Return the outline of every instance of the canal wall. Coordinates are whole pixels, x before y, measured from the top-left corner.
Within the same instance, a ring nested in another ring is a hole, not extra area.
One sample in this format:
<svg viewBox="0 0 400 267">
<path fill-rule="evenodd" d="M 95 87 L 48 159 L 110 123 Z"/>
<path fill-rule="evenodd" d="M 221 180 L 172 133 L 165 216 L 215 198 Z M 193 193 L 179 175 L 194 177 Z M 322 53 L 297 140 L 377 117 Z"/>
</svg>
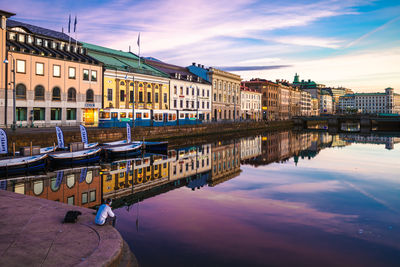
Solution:
<svg viewBox="0 0 400 267">
<path fill-rule="evenodd" d="M 135 127 L 132 131 L 132 140 L 166 140 L 173 143 L 186 139 L 203 138 L 207 137 L 211 138 L 216 135 L 234 135 L 258 131 L 266 131 L 283 129 L 287 129 L 293 127 L 293 121 L 286 121 L 264 122 L 215 123 L 196 125 L 169 126 L 163 127 Z M 14 143 L 16 151 L 21 147 L 30 146 L 31 142 L 35 146 L 42 146 L 40 147 L 50 146 L 57 144 L 55 128 L 19 128 L 14 131 L 10 129 L 6 130 L 8 138 L 9 150 L 10 152 Z M 126 139 L 126 128 L 87 128 L 89 142 L 97 142 L 101 143 Z M 66 144 L 73 142 L 81 142 L 81 137 L 79 127 L 67 127 L 63 128 L 64 138 Z"/>
</svg>

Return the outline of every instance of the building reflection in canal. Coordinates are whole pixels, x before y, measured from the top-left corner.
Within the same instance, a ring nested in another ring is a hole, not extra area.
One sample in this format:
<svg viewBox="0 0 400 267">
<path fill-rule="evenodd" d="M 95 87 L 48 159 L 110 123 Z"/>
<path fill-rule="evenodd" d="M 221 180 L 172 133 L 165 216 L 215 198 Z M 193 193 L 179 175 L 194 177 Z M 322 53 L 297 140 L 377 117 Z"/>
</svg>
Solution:
<svg viewBox="0 0 400 267">
<path fill-rule="evenodd" d="M 239 176 L 241 164 L 248 164 L 256 167 L 276 162 L 281 163 L 286 162 L 292 157 L 296 165 L 300 160 L 311 159 L 317 156 L 321 149 L 347 146 L 353 143 L 361 143 L 384 144 L 387 149 L 393 149 L 394 145 L 400 142 L 400 138 L 383 136 L 350 134 L 330 135 L 326 132 L 308 132 L 280 131 L 229 141 L 219 141 L 208 144 L 169 150 L 167 155 L 145 154 L 141 157 L 116 161 L 108 163 L 103 163 L 97 166 L 59 170 L 36 176 L 17 177 L 0 181 L 0 188 L 14 192 L 80 206 L 94 208 L 101 204 L 103 199 L 112 198 L 116 207 L 135 203 L 149 197 L 185 186 L 193 190 L 200 189 L 205 186 L 214 186 Z"/>
</svg>

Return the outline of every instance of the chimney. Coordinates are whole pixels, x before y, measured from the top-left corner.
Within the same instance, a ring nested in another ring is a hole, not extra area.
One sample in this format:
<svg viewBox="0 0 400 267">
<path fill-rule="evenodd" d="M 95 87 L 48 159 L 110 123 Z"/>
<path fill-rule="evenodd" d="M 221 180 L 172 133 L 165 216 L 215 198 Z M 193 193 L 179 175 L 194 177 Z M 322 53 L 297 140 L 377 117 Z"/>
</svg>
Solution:
<svg viewBox="0 0 400 267">
<path fill-rule="evenodd" d="M 201 66 L 201 64 L 198 64 L 199 69 Z"/>
<path fill-rule="evenodd" d="M 196 63 L 194 62 L 192 62 L 192 66 L 196 66 Z"/>
<path fill-rule="evenodd" d="M 204 70 L 204 65 L 202 65 L 201 66 Z"/>
<path fill-rule="evenodd" d="M 131 52 L 131 46 L 129 44 L 129 52 Z"/>
</svg>

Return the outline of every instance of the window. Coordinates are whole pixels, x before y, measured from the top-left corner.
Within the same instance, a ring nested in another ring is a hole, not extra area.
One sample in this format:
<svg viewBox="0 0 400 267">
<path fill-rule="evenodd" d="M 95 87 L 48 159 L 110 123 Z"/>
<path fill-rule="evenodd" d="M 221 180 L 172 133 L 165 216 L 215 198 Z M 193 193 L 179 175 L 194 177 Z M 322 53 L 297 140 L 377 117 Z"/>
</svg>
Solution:
<svg viewBox="0 0 400 267">
<path fill-rule="evenodd" d="M 43 187 L 43 182 L 42 180 L 40 181 L 35 181 L 33 187 L 33 191 L 35 195 L 39 195 L 43 192 L 44 186 Z"/>
<path fill-rule="evenodd" d="M 97 81 L 97 71 L 92 70 L 91 73 L 91 81 Z"/>
<path fill-rule="evenodd" d="M 18 36 L 18 41 L 21 42 L 25 42 L 25 36 L 26 35 L 20 34 Z"/>
<path fill-rule="evenodd" d="M 147 102 L 150 103 L 151 103 L 151 92 L 148 92 L 147 95 Z"/>
<path fill-rule="evenodd" d="M 76 102 L 76 92 L 75 88 L 72 88 L 72 87 L 68 89 L 68 95 L 67 93 L 68 98 L 67 101 L 72 102 Z"/>
<path fill-rule="evenodd" d="M 59 87 L 54 87 L 52 91 L 52 101 L 60 101 L 61 99 L 61 91 Z"/>
<path fill-rule="evenodd" d="M 164 93 L 164 103 L 167 103 L 168 97 L 167 93 Z"/>
<path fill-rule="evenodd" d="M 75 79 L 76 77 L 76 69 L 73 67 L 69 67 L 69 78 L 71 79 Z"/>
<path fill-rule="evenodd" d="M 120 90 L 120 101 L 123 102 L 125 101 L 125 91 L 124 90 Z"/>
<path fill-rule="evenodd" d="M 16 120 L 19 121 L 26 121 L 27 119 L 27 108 L 25 107 L 17 107 L 16 110 Z"/>
<path fill-rule="evenodd" d="M 61 120 L 61 108 L 51 108 L 51 120 Z"/>
<path fill-rule="evenodd" d="M 143 92 L 139 92 L 139 102 L 141 103 L 145 102 L 143 100 Z"/>
<path fill-rule="evenodd" d="M 70 196 L 72 197 L 68 197 L 67 200 L 67 204 L 72 205 L 74 205 L 74 196 Z"/>
<path fill-rule="evenodd" d="M 83 69 L 83 80 L 84 80 L 88 81 L 89 79 L 89 70 L 85 69 Z"/>
<path fill-rule="evenodd" d="M 94 102 L 94 93 L 92 89 L 88 89 L 86 92 L 86 102 Z"/>
<path fill-rule="evenodd" d="M 158 103 L 159 102 L 158 95 L 159 97 L 158 93 L 155 93 L 155 103 Z"/>
<path fill-rule="evenodd" d="M 84 193 L 82 193 L 82 204 L 84 204 L 88 203 L 88 193 L 86 192 Z"/>
<path fill-rule="evenodd" d="M 45 108 L 33 108 L 33 120 L 38 121 L 44 121 L 45 119 Z"/>
<path fill-rule="evenodd" d="M 174 108 L 178 107 L 177 106 L 177 100 L 174 100 Z"/>
<path fill-rule="evenodd" d="M 42 39 L 38 38 L 36 38 L 36 45 L 41 46 L 42 44 Z"/>
<path fill-rule="evenodd" d="M 41 63 L 37 62 L 36 65 L 36 75 L 39 75 L 43 76 L 44 74 L 44 63 Z"/>
<path fill-rule="evenodd" d="M 112 89 L 108 89 L 107 92 L 107 99 L 108 101 L 112 101 L 113 99 L 113 93 Z"/>
<path fill-rule="evenodd" d="M 76 108 L 67 108 L 66 110 L 67 114 L 66 112 L 67 118 L 65 119 L 70 120 L 76 120 Z"/>
<path fill-rule="evenodd" d="M 17 58 L 16 63 L 17 67 L 16 69 L 17 73 L 26 73 L 26 61 L 24 60 L 18 60 Z"/>
<path fill-rule="evenodd" d="M 45 91 L 43 86 L 39 85 L 35 87 L 35 100 L 44 100 L 44 91 Z"/>
<path fill-rule="evenodd" d="M 133 91 L 130 91 L 130 98 L 129 102 L 132 103 L 133 103 L 134 97 Z"/>
<path fill-rule="evenodd" d="M 177 86 L 174 86 L 174 93 L 176 96 L 177 92 Z"/>
<path fill-rule="evenodd" d="M 59 65 L 53 65 L 53 76 L 56 77 L 61 77 L 61 66 Z"/>
<path fill-rule="evenodd" d="M 16 87 L 16 99 L 26 99 L 26 86 L 23 84 L 18 84 Z"/>
<path fill-rule="evenodd" d="M 95 191 L 90 191 L 89 194 L 89 201 L 91 202 L 96 201 L 96 191 L 94 190 Z"/>
</svg>

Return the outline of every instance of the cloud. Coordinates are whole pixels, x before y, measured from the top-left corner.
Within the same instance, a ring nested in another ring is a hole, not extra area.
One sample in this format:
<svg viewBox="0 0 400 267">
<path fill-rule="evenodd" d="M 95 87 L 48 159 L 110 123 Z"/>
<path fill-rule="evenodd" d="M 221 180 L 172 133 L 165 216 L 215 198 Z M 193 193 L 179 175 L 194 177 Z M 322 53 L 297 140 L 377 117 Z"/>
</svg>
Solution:
<svg viewBox="0 0 400 267">
<path fill-rule="evenodd" d="M 315 37 L 299 36 L 284 36 L 273 39 L 273 41 L 285 44 L 287 44 L 305 46 L 311 46 L 336 49 L 341 47 L 342 45 L 341 44 L 345 41 L 333 38 L 319 38 Z"/>
<path fill-rule="evenodd" d="M 348 48 L 353 46 L 359 43 L 363 40 L 367 38 L 373 34 L 377 32 L 381 31 L 388 27 L 388 26 L 392 24 L 400 19 L 400 15 L 399 17 L 397 17 L 376 28 L 365 34 L 353 41 L 346 45 L 345 48 Z"/>
<path fill-rule="evenodd" d="M 276 65 L 272 66 L 234 66 L 216 67 L 225 71 L 249 71 L 260 70 L 264 70 L 277 69 L 290 67 L 290 65 Z"/>
</svg>

